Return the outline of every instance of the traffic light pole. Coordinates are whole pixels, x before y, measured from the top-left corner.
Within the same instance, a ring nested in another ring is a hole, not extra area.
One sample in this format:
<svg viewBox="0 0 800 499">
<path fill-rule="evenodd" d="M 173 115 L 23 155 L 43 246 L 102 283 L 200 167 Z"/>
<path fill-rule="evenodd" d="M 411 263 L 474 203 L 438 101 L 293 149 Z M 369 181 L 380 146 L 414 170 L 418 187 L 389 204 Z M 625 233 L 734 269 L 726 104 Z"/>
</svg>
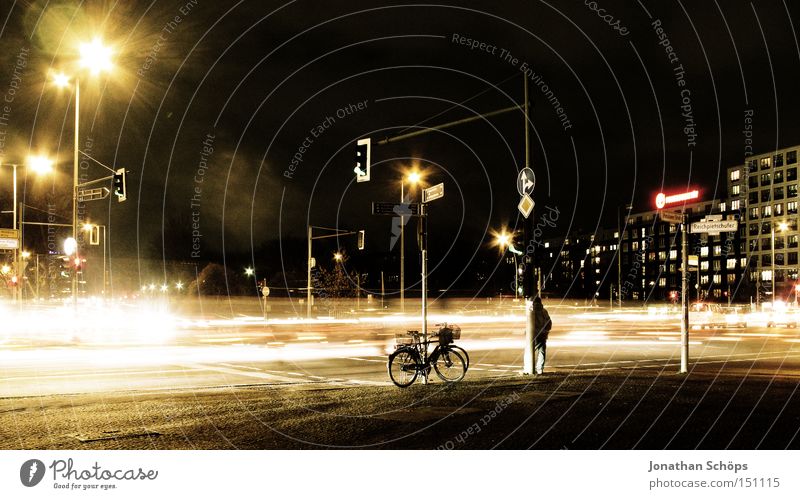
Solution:
<svg viewBox="0 0 800 499">
<path fill-rule="evenodd" d="M 532 241 L 534 233 L 533 221 L 535 216 L 533 208 L 524 221 L 524 229 L 525 253 L 523 257 L 523 292 L 525 303 L 526 318 L 525 341 L 523 356 L 523 375 L 535 375 L 534 345 L 536 326 L 533 300 L 537 293 L 534 277 L 534 258 L 528 248 L 536 248 Z M 525 166 L 529 168 L 530 162 L 529 121 L 528 88 L 528 78 L 524 77 L 524 108 Z"/>
</svg>

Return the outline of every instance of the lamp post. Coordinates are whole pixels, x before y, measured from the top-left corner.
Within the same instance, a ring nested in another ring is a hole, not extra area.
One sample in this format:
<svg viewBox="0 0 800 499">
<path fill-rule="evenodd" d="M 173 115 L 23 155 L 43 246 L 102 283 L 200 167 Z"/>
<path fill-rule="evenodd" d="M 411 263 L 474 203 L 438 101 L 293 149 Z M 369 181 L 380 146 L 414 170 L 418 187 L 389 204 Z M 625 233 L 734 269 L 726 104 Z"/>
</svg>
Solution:
<svg viewBox="0 0 800 499">
<path fill-rule="evenodd" d="M 404 246 L 404 230 L 406 222 L 405 215 L 401 213 L 400 242 L 400 290 L 401 312 L 405 313 L 405 303 L 404 299 L 405 295 L 404 266 L 404 257 L 405 253 Z M 404 190 L 405 182 L 408 181 L 410 185 L 414 185 L 420 181 L 421 176 L 417 171 L 413 171 L 401 179 L 401 203 L 406 203 Z"/>
<path fill-rule="evenodd" d="M 775 260 L 775 225 L 773 222 L 771 225 L 771 270 L 772 292 L 772 310 L 775 310 L 776 277 Z M 780 222 L 778 225 L 779 230 L 783 233 L 787 230 L 788 226 L 787 222 Z"/>
<path fill-rule="evenodd" d="M 80 44 L 78 64 L 79 68 L 88 70 L 93 76 L 105 71 L 109 71 L 112 67 L 111 57 L 112 51 L 110 47 L 104 46 L 100 38 L 94 38 L 92 41 Z M 79 178 L 80 98 L 80 78 L 75 72 L 74 138 L 72 199 L 73 203 L 72 224 L 72 236 L 77 242 L 78 238 L 78 200 Z M 58 73 L 53 76 L 55 85 L 63 88 L 69 85 L 70 77 L 64 73 Z M 73 305 L 77 305 L 77 271 L 73 271 L 72 280 L 72 297 Z"/>
<path fill-rule="evenodd" d="M 13 205 L 12 209 L 13 217 L 12 226 L 13 230 L 17 231 L 17 246 L 14 250 L 13 257 L 16 275 L 18 280 L 14 290 L 14 300 L 19 301 L 21 292 L 19 287 L 20 269 L 21 265 L 20 258 L 20 249 L 22 246 L 18 221 L 18 168 L 20 165 L 11 163 L 5 164 L 0 162 L 0 167 L 5 166 L 11 166 L 13 171 L 13 176 L 12 180 L 13 186 Z M 26 161 L 26 166 L 35 173 L 41 175 L 46 174 L 52 171 L 53 160 L 43 155 L 30 155 Z"/>
</svg>

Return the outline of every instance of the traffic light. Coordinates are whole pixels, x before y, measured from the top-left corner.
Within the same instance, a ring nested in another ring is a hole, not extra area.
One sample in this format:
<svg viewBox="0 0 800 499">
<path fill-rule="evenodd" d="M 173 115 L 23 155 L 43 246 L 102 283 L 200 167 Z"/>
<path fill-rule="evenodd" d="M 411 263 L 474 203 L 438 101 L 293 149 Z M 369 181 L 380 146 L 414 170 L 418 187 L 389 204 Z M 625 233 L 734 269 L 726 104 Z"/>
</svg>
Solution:
<svg viewBox="0 0 800 499">
<path fill-rule="evenodd" d="M 121 168 L 116 170 L 113 176 L 113 193 L 118 197 L 118 201 L 121 202 L 126 200 L 126 172 L 124 168 Z"/>
<path fill-rule="evenodd" d="M 358 231 L 357 240 L 357 246 L 359 250 L 363 250 L 365 246 L 365 230 L 360 230 Z"/>
<path fill-rule="evenodd" d="M 370 151 L 371 143 L 370 138 L 366 138 L 358 140 L 356 148 L 356 164 L 354 171 L 356 174 L 357 182 L 365 182 L 370 180 Z"/>
</svg>

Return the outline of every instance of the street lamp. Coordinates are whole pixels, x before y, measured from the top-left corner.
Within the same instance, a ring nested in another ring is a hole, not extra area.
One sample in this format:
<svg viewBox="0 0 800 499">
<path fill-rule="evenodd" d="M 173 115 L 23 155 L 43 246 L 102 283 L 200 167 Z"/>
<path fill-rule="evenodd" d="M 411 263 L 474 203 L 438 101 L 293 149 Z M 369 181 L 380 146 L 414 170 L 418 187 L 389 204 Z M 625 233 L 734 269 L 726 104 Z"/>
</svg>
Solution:
<svg viewBox="0 0 800 499">
<path fill-rule="evenodd" d="M 78 64 L 79 69 L 88 69 L 91 75 L 98 75 L 104 71 L 109 71 L 113 68 L 112 57 L 112 49 L 104 45 L 99 38 L 94 38 L 89 42 L 81 43 L 78 48 L 79 55 Z M 80 79 L 77 72 L 74 76 L 75 84 L 74 142 L 73 161 L 73 189 L 72 196 L 73 202 L 72 225 L 72 236 L 76 241 L 78 237 L 78 210 L 79 164 L 80 108 Z M 53 80 L 55 85 L 63 88 L 69 85 L 70 77 L 64 73 L 54 73 Z M 73 305 L 77 304 L 77 272 L 73 272 L 72 283 L 72 291 Z"/>
<path fill-rule="evenodd" d="M 249 277 L 254 275 L 254 269 L 251 267 L 246 267 L 244 273 L 245 271 L 245 275 Z"/>
<path fill-rule="evenodd" d="M 338 252 L 334 253 L 334 260 L 338 262 L 341 262 L 343 258 L 343 256 L 341 252 Z"/>
<path fill-rule="evenodd" d="M 405 299 L 404 258 L 405 253 L 404 248 L 404 241 L 405 215 L 401 213 L 400 238 L 400 289 L 401 311 L 405 312 Z M 401 203 L 406 204 L 405 193 L 405 186 L 406 180 L 411 186 L 415 185 L 421 181 L 422 177 L 421 172 L 414 170 L 405 175 L 401 180 Z"/>
<path fill-rule="evenodd" d="M 775 310 L 776 275 L 775 264 L 775 225 L 773 222 L 771 225 L 771 267 L 772 295 L 772 310 Z M 788 224 L 785 222 L 781 222 L 778 224 L 778 228 L 783 234 L 788 228 Z"/>
<path fill-rule="evenodd" d="M 13 204 L 12 211 L 13 215 L 12 228 L 17 234 L 17 248 L 14 249 L 14 254 L 13 259 L 18 273 L 21 267 L 19 259 L 19 249 L 22 245 L 18 224 L 18 187 L 17 176 L 18 164 L 0 162 L 0 167 L 5 166 L 11 166 L 13 170 L 13 175 L 12 179 L 13 185 Z M 25 165 L 37 174 L 45 174 L 52 170 L 53 161 L 44 155 L 32 155 L 27 157 Z M 19 289 L 15 288 L 14 293 L 15 301 L 19 299 Z"/>
</svg>

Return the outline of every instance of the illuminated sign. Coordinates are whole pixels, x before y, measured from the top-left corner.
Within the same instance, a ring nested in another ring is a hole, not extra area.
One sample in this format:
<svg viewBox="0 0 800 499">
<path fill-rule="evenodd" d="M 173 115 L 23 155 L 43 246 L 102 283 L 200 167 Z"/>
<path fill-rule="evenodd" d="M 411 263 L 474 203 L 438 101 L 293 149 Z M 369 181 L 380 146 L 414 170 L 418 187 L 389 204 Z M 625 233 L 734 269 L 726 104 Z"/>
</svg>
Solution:
<svg viewBox="0 0 800 499">
<path fill-rule="evenodd" d="M 683 202 L 699 198 L 699 190 L 693 190 L 693 191 L 672 195 L 666 195 L 663 193 L 659 193 L 656 197 L 655 202 L 658 209 L 663 209 L 666 205 L 676 203 Z"/>
</svg>

